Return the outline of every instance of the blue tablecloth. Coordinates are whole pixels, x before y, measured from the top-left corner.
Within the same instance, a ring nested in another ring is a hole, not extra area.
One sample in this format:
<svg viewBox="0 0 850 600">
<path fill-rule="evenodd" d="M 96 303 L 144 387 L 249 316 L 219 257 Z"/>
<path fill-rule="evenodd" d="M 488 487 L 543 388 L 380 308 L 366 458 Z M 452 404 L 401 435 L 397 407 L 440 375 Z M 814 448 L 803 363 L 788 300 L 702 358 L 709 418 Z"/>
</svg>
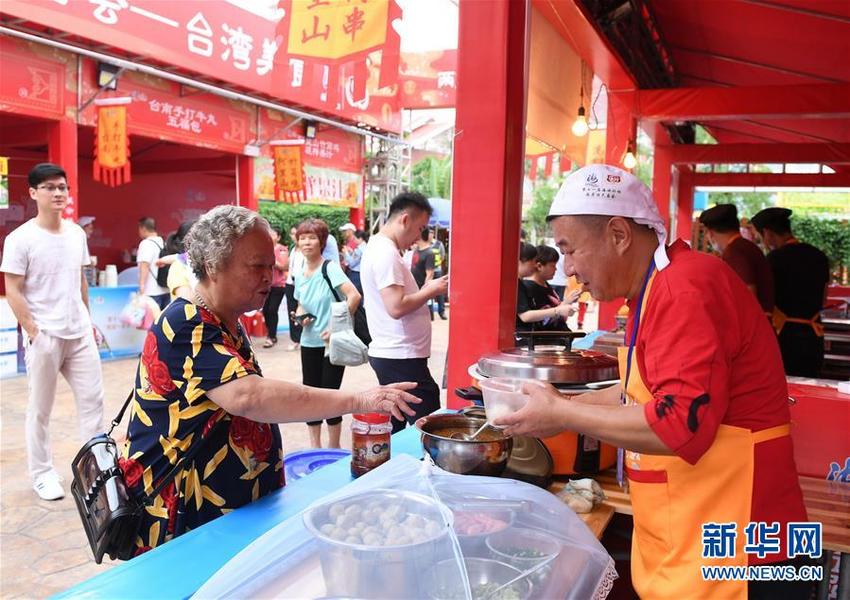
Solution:
<svg viewBox="0 0 850 600">
<path fill-rule="evenodd" d="M 351 482 L 349 461 L 341 460 L 287 485 L 282 489 L 181 536 L 153 550 L 121 564 L 56 596 L 58 598 L 188 598 L 221 567 L 253 541 L 283 521 L 297 514 L 313 502 Z M 409 427 L 393 436 L 391 450 L 393 455 L 409 454 L 418 457 L 423 456 L 418 430 Z"/>
</svg>

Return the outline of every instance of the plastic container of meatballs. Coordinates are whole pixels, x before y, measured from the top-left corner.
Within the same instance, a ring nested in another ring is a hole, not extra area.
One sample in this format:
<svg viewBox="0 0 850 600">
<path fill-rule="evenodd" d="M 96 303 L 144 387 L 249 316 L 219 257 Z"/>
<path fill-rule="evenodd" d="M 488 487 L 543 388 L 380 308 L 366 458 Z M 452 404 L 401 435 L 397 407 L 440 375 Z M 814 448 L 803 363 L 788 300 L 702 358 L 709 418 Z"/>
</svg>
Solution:
<svg viewBox="0 0 850 600">
<path fill-rule="evenodd" d="M 452 554 L 452 544 L 449 534 L 451 514 L 433 499 L 421 494 L 387 489 L 379 489 L 346 499 L 328 502 L 309 509 L 303 516 L 305 526 L 318 540 L 319 555 L 328 595 L 363 598 L 374 597 L 375 590 L 381 590 L 385 597 L 422 597 L 429 587 L 424 575 L 436 561 Z"/>
</svg>

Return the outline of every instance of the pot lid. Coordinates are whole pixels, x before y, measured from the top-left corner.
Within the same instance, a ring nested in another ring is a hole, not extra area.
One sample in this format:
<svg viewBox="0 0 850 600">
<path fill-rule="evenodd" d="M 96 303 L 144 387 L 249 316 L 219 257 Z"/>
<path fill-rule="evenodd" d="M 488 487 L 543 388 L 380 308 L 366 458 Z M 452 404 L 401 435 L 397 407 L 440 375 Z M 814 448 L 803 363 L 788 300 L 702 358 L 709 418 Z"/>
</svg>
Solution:
<svg viewBox="0 0 850 600">
<path fill-rule="evenodd" d="M 555 384 L 578 384 L 615 379 L 619 377 L 618 361 L 614 357 L 597 351 L 587 350 L 571 350 L 572 339 L 585 336 L 583 333 L 565 332 L 531 332 L 522 337 L 531 337 L 529 347 L 516 347 L 485 355 L 478 362 L 478 372 L 487 377 L 508 377 L 533 379 L 545 381 Z M 561 343 L 552 344 L 553 339 Z"/>
</svg>

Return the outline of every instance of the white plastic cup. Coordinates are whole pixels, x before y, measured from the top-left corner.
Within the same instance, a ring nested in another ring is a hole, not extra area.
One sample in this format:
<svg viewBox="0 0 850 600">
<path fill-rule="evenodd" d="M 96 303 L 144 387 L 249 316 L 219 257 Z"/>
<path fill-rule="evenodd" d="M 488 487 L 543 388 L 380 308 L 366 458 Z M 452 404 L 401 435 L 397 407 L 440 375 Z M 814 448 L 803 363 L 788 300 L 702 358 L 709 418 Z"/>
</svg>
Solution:
<svg viewBox="0 0 850 600">
<path fill-rule="evenodd" d="M 118 275 L 117 274 L 117 265 L 112 264 L 106 265 L 105 272 L 105 287 L 117 287 L 118 283 L 117 282 Z"/>
<path fill-rule="evenodd" d="M 514 378 L 491 378 L 480 380 L 479 384 L 482 390 L 486 418 L 491 424 L 495 420 L 513 413 L 519 410 L 527 403 L 529 396 L 523 393 L 522 389 L 525 384 L 534 384 L 535 380 Z"/>
</svg>

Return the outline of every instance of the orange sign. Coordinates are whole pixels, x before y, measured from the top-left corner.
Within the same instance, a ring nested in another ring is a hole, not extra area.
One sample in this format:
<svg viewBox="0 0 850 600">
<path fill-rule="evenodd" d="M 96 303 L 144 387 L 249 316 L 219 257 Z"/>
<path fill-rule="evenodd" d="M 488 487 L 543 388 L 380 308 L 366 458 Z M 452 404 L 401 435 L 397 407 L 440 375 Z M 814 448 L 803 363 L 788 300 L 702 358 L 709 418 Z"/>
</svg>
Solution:
<svg viewBox="0 0 850 600">
<path fill-rule="evenodd" d="M 288 47 L 288 53 L 308 57 L 336 59 L 366 51 L 384 44 L 386 37 L 389 8 L 389 0 L 372 0 L 353 2 L 347 1 L 309 0 L 292 2 Z"/>
<path fill-rule="evenodd" d="M 127 128 L 127 108 L 125 104 L 119 105 L 98 105 L 95 135 L 95 155 L 93 163 L 93 178 L 111 187 L 130 182 L 130 159 L 129 138 Z"/>
<path fill-rule="evenodd" d="M 275 181 L 277 190 L 276 199 L 283 202 L 295 203 L 303 201 L 304 181 L 302 159 L 302 145 L 282 145 L 274 147 L 274 159 Z"/>
</svg>

